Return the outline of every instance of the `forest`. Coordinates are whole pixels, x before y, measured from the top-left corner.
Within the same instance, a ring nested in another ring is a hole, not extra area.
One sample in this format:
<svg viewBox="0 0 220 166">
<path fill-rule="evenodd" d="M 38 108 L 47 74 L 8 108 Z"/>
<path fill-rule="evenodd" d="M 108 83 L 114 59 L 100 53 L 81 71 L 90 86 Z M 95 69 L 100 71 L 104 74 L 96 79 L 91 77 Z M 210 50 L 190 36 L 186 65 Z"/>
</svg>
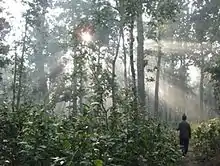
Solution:
<svg viewBox="0 0 220 166">
<path fill-rule="evenodd" d="M 220 50 L 220 0 L 0 0 L 0 166 L 7 166 L 220 166 L 220 161 Z M 180 148 L 177 128 L 183 114 L 186 114 L 192 129 L 192 137 L 190 141 L 189 154 L 183 159 Z"/>
</svg>

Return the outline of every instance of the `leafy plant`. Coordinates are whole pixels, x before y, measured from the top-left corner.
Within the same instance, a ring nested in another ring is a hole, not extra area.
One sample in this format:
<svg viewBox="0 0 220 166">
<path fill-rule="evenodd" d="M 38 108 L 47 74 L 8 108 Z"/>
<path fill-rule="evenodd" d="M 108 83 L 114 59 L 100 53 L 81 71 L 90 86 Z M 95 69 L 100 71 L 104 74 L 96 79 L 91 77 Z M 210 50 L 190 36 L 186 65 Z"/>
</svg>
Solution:
<svg viewBox="0 0 220 166">
<path fill-rule="evenodd" d="M 92 106 L 85 107 L 87 114 L 77 116 L 73 118 L 63 118 L 57 117 L 49 113 L 40 106 L 36 106 L 32 107 L 28 106 L 24 106 L 21 111 L 19 111 L 20 116 L 14 116 L 15 114 L 7 107 L 1 109 L 1 148 L 1 165 L 6 165 L 10 164 L 19 165 L 55 165 L 94 165 L 98 166 L 105 165 L 138 165 L 142 163 L 146 163 L 149 165 L 175 165 L 178 161 L 180 157 L 177 144 L 173 139 L 172 131 L 163 127 L 158 128 L 157 123 L 151 120 L 140 122 L 137 127 L 131 120 L 127 121 L 121 116 L 121 121 L 117 121 L 118 124 L 114 131 L 106 130 L 106 128 L 101 125 L 99 126 L 89 112 Z M 124 125 L 125 121 L 128 125 Z"/>
<path fill-rule="evenodd" d="M 220 152 L 220 119 L 216 118 L 217 119 L 211 119 L 210 121 L 202 123 L 194 132 L 194 146 L 193 148 L 196 156 L 200 158 L 200 159 L 207 160 L 214 156 Z"/>
</svg>

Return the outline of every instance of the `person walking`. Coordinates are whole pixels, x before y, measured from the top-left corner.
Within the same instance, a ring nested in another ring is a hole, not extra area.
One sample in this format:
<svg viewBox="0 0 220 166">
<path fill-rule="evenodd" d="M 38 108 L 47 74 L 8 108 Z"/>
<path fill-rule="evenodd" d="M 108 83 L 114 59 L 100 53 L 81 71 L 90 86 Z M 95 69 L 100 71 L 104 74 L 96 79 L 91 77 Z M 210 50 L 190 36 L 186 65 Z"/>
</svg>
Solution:
<svg viewBox="0 0 220 166">
<path fill-rule="evenodd" d="M 182 116 L 182 120 L 179 124 L 177 130 L 178 131 L 179 131 L 180 146 L 182 150 L 183 154 L 184 157 L 187 154 L 189 145 L 189 141 L 191 138 L 191 128 L 190 124 L 186 121 L 187 119 L 187 117 L 184 113 Z"/>
</svg>

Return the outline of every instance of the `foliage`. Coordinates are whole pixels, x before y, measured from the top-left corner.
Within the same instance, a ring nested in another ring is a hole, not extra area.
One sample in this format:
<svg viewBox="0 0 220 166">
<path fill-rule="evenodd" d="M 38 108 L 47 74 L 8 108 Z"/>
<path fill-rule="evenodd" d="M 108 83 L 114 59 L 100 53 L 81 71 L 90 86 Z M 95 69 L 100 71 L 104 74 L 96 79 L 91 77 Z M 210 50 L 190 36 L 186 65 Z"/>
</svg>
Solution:
<svg viewBox="0 0 220 166">
<path fill-rule="evenodd" d="M 2 165 L 42 165 L 99 165 L 135 165 L 143 163 L 146 163 L 151 166 L 156 165 L 160 166 L 165 165 L 169 166 L 174 165 L 178 162 L 180 155 L 177 149 L 177 142 L 173 140 L 173 136 L 170 130 L 163 127 L 158 128 L 156 123 L 151 120 L 143 122 L 136 126 L 130 121 L 125 125 L 125 119 L 119 118 L 122 120 L 118 122 L 118 128 L 114 131 L 107 130 L 94 121 L 95 117 L 91 115 L 93 104 L 84 108 L 87 113 L 83 115 L 79 115 L 73 119 L 65 118 L 61 119 L 44 110 L 41 106 L 23 106 L 18 116 L 18 112 L 12 112 L 6 105 L 1 107 L 1 122 L 0 138 L 2 148 L 0 163 Z"/>
<path fill-rule="evenodd" d="M 216 100 L 218 111 L 220 107 L 220 85 L 219 87 L 220 83 L 220 73 L 219 75 L 220 69 L 220 61 L 219 59 L 215 61 L 215 65 L 212 66 L 206 69 L 206 73 L 207 71 L 211 76 L 211 80 L 210 80 L 212 84 L 215 98 Z M 219 114 L 219 110 L 217 113 Z"/>
<path fill-rule="evenodd" d="M 7 19 L 1 16 L 0 19 L 0 69 L 6 67 L 6 65 L 8 65 L 10 61 L 6 56 L 8 54 L 9 50 L 9 45 L 5 43 L 5 38 L 10 31 L 10 27 L 9 22 L 6 20 Z M 3 14 L 3 10 L 1 6 L 0 8 L 0 14 L 4 15 Z M 2 74 L 0 71 L 0 80 L 2 80 Z"/>
<path fill-rule="evenodd" d="M 207 122 L 203 122 L 200 126 L 196 128 L 193 134 L 195 143 L 193 148 L 196 156 L 200 158 L 201 159 L 207 160 L 216 155 L 219 154 L 220 150 L 220 119 L 218 118 L 214 118 L 216 119 L 212 119 Z"/>
</svg>

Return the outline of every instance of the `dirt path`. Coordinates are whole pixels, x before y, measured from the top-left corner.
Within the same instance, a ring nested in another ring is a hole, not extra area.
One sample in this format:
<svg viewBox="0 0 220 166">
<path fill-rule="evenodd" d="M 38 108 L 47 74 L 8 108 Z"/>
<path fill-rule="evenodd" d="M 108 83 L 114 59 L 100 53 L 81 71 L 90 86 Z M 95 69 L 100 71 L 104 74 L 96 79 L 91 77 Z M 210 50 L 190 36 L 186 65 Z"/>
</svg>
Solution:
<svg viewBox="0 0 220 166">
<path fill-rule="evenodd" d="M 201 166 L 200 163 L 199 165 L 195 158 L 193 154 L 193 151 L 191 147 L 189 147 L 189 150 L 187 154 L 183 159 L 182 162 L 182 166 Z"/>
<path fill-rule="evenodd" d="M 186 157 L 184 157 L 182 162 L 182 166 L 199 166 L 199 164 L 198 164 L 193 156 L 193 152 L 191 151 L 190 150 Z"/>
<path fill-rule="evenodd" d="M 209 161 L 205 162 L 198 162 L 193 154 L 193 150 L 191 149 L 189 149 L 189 151 L 186 157 L 183 158 L 181 166 L 220 166 L 220 155 L 216 157 Z"/>
</svg>

